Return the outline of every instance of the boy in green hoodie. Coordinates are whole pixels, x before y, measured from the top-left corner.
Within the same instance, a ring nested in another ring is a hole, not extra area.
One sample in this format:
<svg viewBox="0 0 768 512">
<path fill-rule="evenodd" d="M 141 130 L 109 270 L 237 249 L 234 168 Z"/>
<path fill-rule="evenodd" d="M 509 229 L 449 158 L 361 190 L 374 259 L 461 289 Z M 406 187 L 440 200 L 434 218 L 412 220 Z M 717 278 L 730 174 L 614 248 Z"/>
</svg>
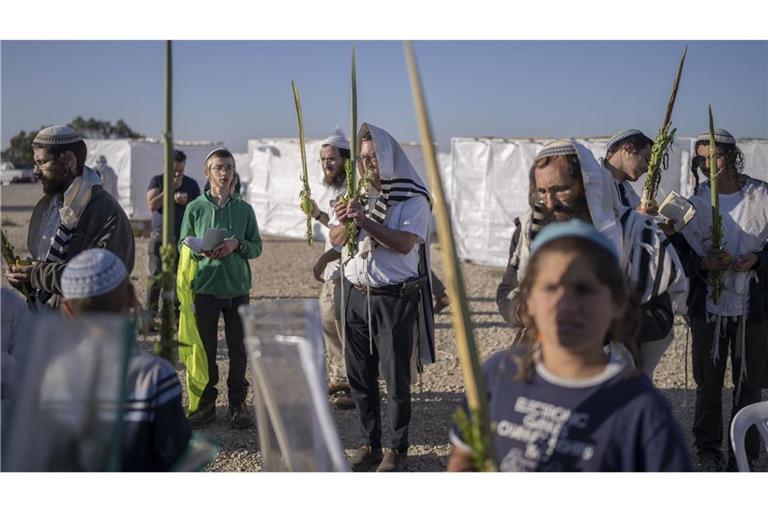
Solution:
<svg viewBox="0 0 768 512">
<path fill-rule="evenodd" d="M 217 396 L 218 370 L 216 362 L 219 316 L 223 315 L 230 366 L 227 381 L 229 406 L 228 417 L 233 429 L 253 428 L 253 419 L 245 406 L 248 384 L 246 377 L 247 358 L 244 343 L 244 330 L 237 310 L 240 305 L 248 303 L 252 280 L 251 272 L 248 260 L 260 256 L 262 244 L 253 208 L 233 192 L 235 177 L 235 164 L 233 155 L 226 149 L 220 148 L 211 152 L 205 160 L 204 173 L 210 184 L 210 190 L 188 204 L 184 216 L 179 241 L 180 247 L 189 236 L 203 238 L 208 229 L 226 229 L 228 234 L 223 242 L 212 250 L 196 254 L 197 269 L 192 286 L 195 296 L 194 304 L 197 328 L 207 356 L 209 380 L 203 392 L 199 408 L 188 417 L 193 427 L 201 427 L 214 421 L 216 417 L 215 403 Z"/>
</svg>

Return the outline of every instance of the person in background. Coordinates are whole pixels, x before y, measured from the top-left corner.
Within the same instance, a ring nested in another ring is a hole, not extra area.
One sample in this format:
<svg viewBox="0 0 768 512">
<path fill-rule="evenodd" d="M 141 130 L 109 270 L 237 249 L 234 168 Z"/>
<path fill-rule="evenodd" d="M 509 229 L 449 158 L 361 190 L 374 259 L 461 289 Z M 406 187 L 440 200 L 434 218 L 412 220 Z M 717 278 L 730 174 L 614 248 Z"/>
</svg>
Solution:
<svg viewBox="0 0 768 512">
<path fill-rule="evenodd" d="M 163 203 L 164 199 L 163 184 L 163 174 L 158 174 L 151 178 L 146 195 L 148 208 L 151 212 L 151 234 L 148 246 L 150 282 L 147 291 L 147 309 L 154 320 L 159 314 L 158 307 L 161 287 L 157 279 L 162 270 L 162 262 L 160 253 L 163 237 L 162 229 L 163 225 Z M 188 203 L 200 196 L 200 188 L 195 180 L 185 175 L 186 154 L 179 150 L 174 150 L 174 177 L 173 181 L 174 191 L 173 195 L 174 209 L 174 243 L 178 243 L 184 213 Z M 153 321 L 152 323 L 153 331 L 155 326 Z M 176 260 L 178 264 L 178 254 Z"/>
</svg>

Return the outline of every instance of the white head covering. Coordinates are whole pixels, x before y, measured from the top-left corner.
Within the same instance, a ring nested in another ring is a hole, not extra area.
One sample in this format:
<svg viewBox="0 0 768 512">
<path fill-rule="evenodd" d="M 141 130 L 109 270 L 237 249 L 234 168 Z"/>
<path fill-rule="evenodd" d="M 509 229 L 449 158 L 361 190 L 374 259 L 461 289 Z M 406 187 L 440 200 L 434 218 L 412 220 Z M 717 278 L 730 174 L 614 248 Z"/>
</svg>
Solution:
<svg viewBox="0 0 768 512">
<path fill-rule="evenodd" d="M 100 296 L 114 289 L 127 278 L 128 274 L 124 264 L 113 252 L 100 248 L 92 248 L 84 251 L 76 255 L 66 266 L 62 274 L 61 281 L 62 292 L 65 299 L 79 299 Z"/>
<path fill-rule="evenodd" d="M 347 138 L 341 127 L 337 125 L 333 134 L 328 137 L 321 142 L 321 146 L 329 145 L 338 148 L 343 149 L 350 150 L 350 146 Z"/>
</svg>

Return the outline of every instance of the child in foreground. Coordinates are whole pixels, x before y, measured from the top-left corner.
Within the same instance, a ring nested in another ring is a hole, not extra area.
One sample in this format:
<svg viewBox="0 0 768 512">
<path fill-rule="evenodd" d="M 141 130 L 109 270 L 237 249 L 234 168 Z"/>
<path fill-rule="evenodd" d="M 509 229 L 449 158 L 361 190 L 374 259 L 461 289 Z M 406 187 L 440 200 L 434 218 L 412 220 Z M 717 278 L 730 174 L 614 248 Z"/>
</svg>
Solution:
<svg viewBox="0 0 768 512">
<path fill-rule="evenodd" d="M 616 251 L 611 242 L 590 225 L 577 220 L 550 225 L 541 231 L 532 244 L 530 266 L 521 285 L 522 298 L 520 315 L 527 328 L 527 338 L 519 346 L 494 354 L 486 363 L 483 370 L 487 390 L 496 456 L 501 471 L 691 471 L 691 464 L 683 436 L 666 400 L 642 373 L 629 367 L 619 355 L 607 355 L 602 346 L 607 338 L 626 343 L 632 353 L 632 337 L 637 328 L 637 318 L 631 319 L 633 309 Z M 454 424 L 450 433 L 453 446 L 448 465 L 448 471 L 471 471 L 470 449 Z"/>
</svg>

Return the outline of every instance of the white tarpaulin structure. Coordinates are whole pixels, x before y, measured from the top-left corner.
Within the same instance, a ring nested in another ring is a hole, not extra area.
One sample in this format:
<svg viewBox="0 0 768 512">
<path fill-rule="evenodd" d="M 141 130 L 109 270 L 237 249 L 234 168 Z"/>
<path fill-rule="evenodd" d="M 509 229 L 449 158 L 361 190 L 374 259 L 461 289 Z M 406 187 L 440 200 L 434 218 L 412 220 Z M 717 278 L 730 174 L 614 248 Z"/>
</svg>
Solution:
<svg viewBox="0 0 768 512">
<path fill-rule="evenodd" d="M 115 171 L 117 178 L 118 201 L 131 220 L 149 220 L 151 215 L 146 202 L 146 191 L 152 176 L 163 173 L 164 145 L 160 142 L 130 139 L 85 139 L 87 150 L 86 166 L 95 167 L 99 156 L 104 155 L 108 165 Z M 204 158 L 209 152 L 223 144 L 212 142 L 190 142 L 174 141 L 174 147 L 184 152 L 187 156 L 186 175 L 196 180 L 202 191 L 205 182 L 203 171 Z"/>
<path fill-rule="evenodd" d="M 458 253 L 461 258 L 488 265 L 503 266 L 507 263 L 509 246 L 514 225 L 513 220 L 524 213 L 528 206 L 529 170 L 536 154 L 549 139 L 452 138 L 449 172 L 444 172 L 446 191 L 450 205 Z M 690 169 L 694 138 L 678 137 L 674 142 L 669 157 L 669 167 L 662 177 L 658 199 L 663 199 L 669 191 L 674 190 L 686 197 L 692 194 L 693 183 Z M 746 139 L 737 142 L 745 157 L 744 173 L 768 182 L 768 140 Z M 596 158 L 604 157 L 608 139 L 577 139 L 593 152 Z M 632 185 L 641 195 L 644 177 Z"/>
<path fill-rule="evenodd" d="M 261 233 L 296 238 L 304 238 L 306 229 L 305 218 L 299 207 L 299 195 L 301 191 L 301 159 L 298 138 L 276 138 L 248 140 L 250 180 L 246 197 L 254 209 Z M 307 140 L 306 145 L 308 175 L 312 198 L 322 210 L 328 212 L 330 208 L 331 190 L 322 184 L 322 169 L 318 160 L 322 140 Z M 416 170 L 424 178 L 425 169 L 421 146 L 414 143 L 401 143 L 403 149 Z M 314 222 L 314 239 L 319 240 L 324 239 L 324 230 L 320 224 Z M 440 166 L 447 165 L 450 161 L 448 155 L 440 155 Z"/>
</svg>

